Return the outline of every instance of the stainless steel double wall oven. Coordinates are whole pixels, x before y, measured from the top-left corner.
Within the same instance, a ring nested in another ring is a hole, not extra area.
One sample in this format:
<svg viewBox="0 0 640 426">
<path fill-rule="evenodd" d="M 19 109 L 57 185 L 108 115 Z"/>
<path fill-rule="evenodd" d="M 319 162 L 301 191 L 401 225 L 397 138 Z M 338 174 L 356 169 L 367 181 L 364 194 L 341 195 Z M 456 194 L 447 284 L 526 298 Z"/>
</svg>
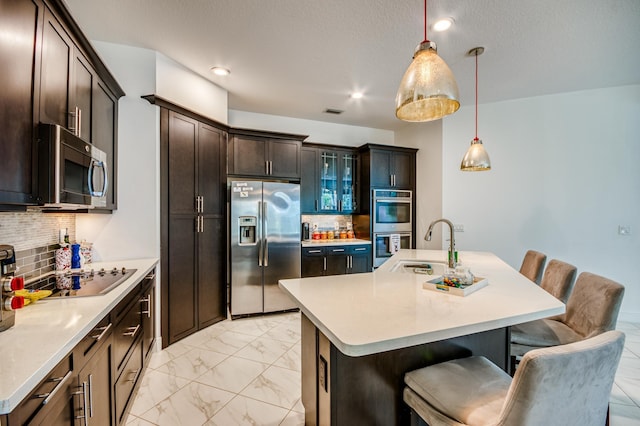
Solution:
<svg viewBox="0 0 640 426">
<path fill-rule="evenodd" d="M 400 239 L 400 248 L 410 249 L 412 238 L 412 191 L 408 190 L 398 190 L 374 189 L 372 192 L 372 215 L 371 215 L 373 234 L 373 267 L 379 267 L 386 260 L 393 255 L 392 235 L 398 235 Z"/>
</svg>

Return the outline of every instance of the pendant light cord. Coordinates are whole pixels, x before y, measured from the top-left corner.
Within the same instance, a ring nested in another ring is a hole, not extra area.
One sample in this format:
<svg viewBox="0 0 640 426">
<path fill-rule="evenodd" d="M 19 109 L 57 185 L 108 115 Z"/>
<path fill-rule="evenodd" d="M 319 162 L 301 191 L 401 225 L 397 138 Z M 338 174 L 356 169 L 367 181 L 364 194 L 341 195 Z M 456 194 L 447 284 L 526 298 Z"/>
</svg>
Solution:
<svg viewBox="0 0 640 426">
<path fill-rule="evenodd" d="M 429 41 L 427 37 L 427 0 L 424 0 L 424 42 L 428 42 Z"/>
<path fill-rule="evenodd" d="M 476 51 L 475 54 L 475 136 L 474 141 L 480 140 L 478 138 L 478 51 Z"/>
</svg>

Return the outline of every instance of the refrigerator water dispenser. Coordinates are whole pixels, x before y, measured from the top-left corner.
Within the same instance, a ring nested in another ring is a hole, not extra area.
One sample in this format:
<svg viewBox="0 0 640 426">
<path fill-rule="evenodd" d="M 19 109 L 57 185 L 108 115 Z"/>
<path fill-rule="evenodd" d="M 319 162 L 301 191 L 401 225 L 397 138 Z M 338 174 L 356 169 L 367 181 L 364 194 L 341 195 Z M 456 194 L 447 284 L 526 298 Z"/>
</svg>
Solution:
<svg viewBox="0 0 640 426">
<path fill-rule="evenodd" d="M 253 216 L 239 216 L 239 245 L 254 245 L 257 243 L 256 236 L 257 217 Z"/>
</svg>

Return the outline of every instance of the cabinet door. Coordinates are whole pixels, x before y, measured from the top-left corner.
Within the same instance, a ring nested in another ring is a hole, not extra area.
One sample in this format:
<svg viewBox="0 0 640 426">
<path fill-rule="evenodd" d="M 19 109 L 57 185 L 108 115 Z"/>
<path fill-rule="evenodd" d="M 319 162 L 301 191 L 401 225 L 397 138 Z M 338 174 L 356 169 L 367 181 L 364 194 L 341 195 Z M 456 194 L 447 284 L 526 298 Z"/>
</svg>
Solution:
<svg viewBox="0 0 640 426">
<path fill-rule="evenodd" d="M 168 286 L 167 297 L 164 305 L 168 323 L 167 325 L 168 341 L 165 345 L 169 345 L 198 330 L 197 309 L 197 281 L 195 260 L 196 256 L 196 248 L 195 217 L 191 215 L 174 215 L 169 217 L 167 250 L 168 276 L 166 276 Z M 203 262 L 210 260 L 203 258 Z"/>
<path fill-rule="evenodd" d="M 413 189 L 415 169 L 415 154 L 399 152 L 394 152 L 391 157 L 392 165 L 392 174 L 394 175 L 393 184 L 394 188 L 403 189 Z"/>
<path fill-rule="evenodd" d="M 319 194 L 318 186 L 319 168 L 318 150 L 314 148 L 303 147 L 301 151 L 301 181 L 300 185 L 301 203 L 301 214 L 313 214 L 318 212 Z"/>
<path fill-rule="evenodd" d="M 269 170 L 269 176 L 287 178 L 300 178 L 300 156 L 301 142 L 288 140 L 270 140 L 268 143 L 268 160 L 270 161 Z"/>
<path fill-rule="evenodd" d="M 116 130 L 117 114 L 117 101 L 115 97 L 105 85 L 98 79 L 94 79 L 92 95 L 91 120 L 91 129 L 92 143 L 98 148 L 107 154 L 108 177 L 107 202 L 105 209 L 109 210 L 113 210 L 117 208 L 117 138 Z M 85 119 L 85 114 L 83 111 L 82 116 L 83 124 Z M 84 123 L 82 130 L 84 133 Z"/>
<path fill-rule="evenodd" d="M 334 151 L 326 151 L 322 150 L 320 153 L 320 189 L 321 193 L 320 204 L 320 212 L 338 212 L 338 196 L 339 190 L 338 185 L 339 181 L 338 172 L 338 153 Z"/>
<path fill-rule="evenodd" d="M 325 275 L 341 275 L 347 273 L 347 267 L 348 261 L 346 251 L 347 253 L 346 247 L 328 247 L 326 250 L 327 254 L 326 259 L 326 268 Z"/>
<path fill-rule="evenodd" d="M 197 290 L 198 306 L 198 323 L 199 329 L 203 328 L 220 320 L 226 318 L 226 283 L 225 264 L 226 260 L 225 249 L 226 240 L 225 235 L 225 220 L 221 218 L 209 218 L 204 216 L 202 232 L 196 234 L 198 238 L 198 286 Z"/>
<path fill-rule="evenodd" d="M 226 157 L 225 150 L 226 140 L 225 133 L 218 129 L 203 124 L 199 124 L 198 135 L 198 173 L 197 177 L 198 181 L 198 188 L 197 195 L 202 197 L 203 206 L 201 213 L 208 215 L 217 215 L 221 218 L 224 214 L 225 210 L 226 178 Z"/>
<path fill-rule="evenodd" d="M 60 125 L 69 129 L 71 114 L 70 96 L 71 60 L 73 53 L 73 44 L 67 33 L 48 8 L 45 8 L 43 34 L 41 74 L 40 113 L 40 121 Z"/>
<path fill-rule="evenodd" d="M 72 117 L 73 122 L 70 126 L 80 138 L 87 142 L 92 143 L 92 111 L 93 103 L 92 99 L 94 87 L 95 72 L 89 63 L 78 49 L 73 50 L 72 75 L 70 85 L 70 111 L 73 112 Z"/>
<path fill-rule="evenodd" d="M 232 139 L 229 153 L 231 157 L 231 166 L 228 174 L 248 176 L 264 176 L 268 175 L 267 157 L 267 144 L 265 139 L 245 136 L 234 135 Z"/>
<path fill-rule="evenodd" d="M 39 75 L 40 56 L 35 53 L 39 51 L 39 27 L 43 13 L 41 1 L 11 1 L 1 0 L 0 5 L 0 27 L 5 36 L 0 43 L 0 86 L 2 90 L 3 107 L 0 116 L 0 184 L 0 203 L 35 203 L 33 192 L 32 144 L 35 139 L 34 130 L 37 119 L 35 115 L 39 102 L 37 95 L 39 88 Z"/>
<path fill-rule="evenodd" d="M 391 176 L 392 172 L 391 167 L 391 153 L 385 151 L 371 150 L 371 164 L 370 168 L 371 178 L 371 187 L 391 187 Z"/>
<path fill-rule="evenodd" d="M 308 277 L 320 276 L 324 275 L 326 266 L 326 259 L 323 248 L 306 248 L 305 246 L 302 250 L 301 275 L 303 278 Z"/>
<path fill-rule="evenodd" d="M 115 424 L 112 420 L 112 394 L 111 390 L 112 380 L 112 372 L 111 353 L 112 347 L 110 342 L 105 342 L 99 350 L 83 368 L 79 374 L 79 390 L 82 391 L 84 386 L 85 395 L 79 395 L 82 402 L 82 410 L 81 415 L 86 416 L 87 423 L 93 426 L 98 425 L 108 426 Z"/>
<path fill-rule="evenodd" d="M 357 189 L 357 156 L 355 153 L 347 152 L 342 152 L 339 157 L 339 166 L 340 186 L 340 199 L 339 210 L 343 213 L 353 213 L 357 211 L 358 204 Z"/>
<path fill-rule="evenodd" d="M 360 273 L 371 272 L 371 251 L 370 246 L 351 246 L 349 252 L 351 257 L 349 273 Z"/>
<path fill-rule="evenodd" d="M 197 177 L 196 156 L 198 129 L 198 123 L 194 120 L 169 110 L 168 137 L 168 191 L 170 199 L 169 208 L 169 214 L 186 214 L 193 215 L 196 210 L 196 187 Z M 190 230 L 192 234 L 195 227 Z"/>
</svg>

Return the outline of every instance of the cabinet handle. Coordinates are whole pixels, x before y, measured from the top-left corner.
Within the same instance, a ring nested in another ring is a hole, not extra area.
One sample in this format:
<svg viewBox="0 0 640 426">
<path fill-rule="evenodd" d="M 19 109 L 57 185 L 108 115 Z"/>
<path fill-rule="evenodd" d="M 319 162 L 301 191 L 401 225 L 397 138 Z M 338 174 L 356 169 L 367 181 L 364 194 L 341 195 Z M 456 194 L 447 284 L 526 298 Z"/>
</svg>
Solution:
<svg viewBox="0 0 640 426">
<path fill-rule="evenodd" d="M 97 331 L 101 331 L 99 334 L 91 336 L 91 338 L 95 339 L 96 341 L 100 341 L 111 327 L 112 327 L 112 323 L 109 323 L 107 326 L 101 327 L 94 329 Z"/>
<path fill-rule="evenodd" d="M 355 248 L 354 251 L 365 251 L 368 249 L 366 248 Z"/>
<path fill-rule="evenodd" d="M 83 419 L 84 421 L 84 425 L 86 426 L 88 425 L 88 421 L 87 398 L 87 383 L 83 381 L 82 386 L 82 390 L 74 393 L 75 394 L 80 394 L 82 395 L 83 403 L 83 415 L 81 416 L 77 416 L 74 418 L 79 419 Z"/>
<path fill-rule="evenodd" d="M 332 252 L 343 252 L 346 250 L 343 248 L 339 248 L 341 249 L 332 249 Z"/>
<path fill-rule="evenodd" d="M 310 250 L 306 253 L 312 254 L 310 253 L 320 253 L 323 251 L 321 250 Z"/>
<path fill-rule="evenodd" d="M 144 280 L 153 280 L 155 277 L 155 272 L 151 272 L 149 275 L 145 276 Z"/>
<path fill-rule="evenodd" d="M 203 216 L 199 216 L 200 224 L 201 222 L 200 227 L 200 232 L 203 233 L 204 233 L 204 218 Z"/>
<path fill-rule="evenodd" d="M 93 418 L 93 409 L 92 386 L 92 374 L 89 374 L 88 378 L 88 382 L 89 408 L 89 417 Z"/>
<path fill-rule="evenodd" d="M 151 294 L 149 294 L 144 298 L 140 299 L 140 302 L 143 303 L 147 303 L 147 309 L 141 311 L 141 314 L 146 314 L 147 316 L 147 318 L 151 318 L 151 312 L 152 308 L 151 301 Z"/>
<path fill-rule="evenodd" d="M 318 200 L 316 199 L 314 200 L 315 204 L 314 203 L 315 210 L 313 210 L 317 212 L 318 210 Z"/>
<path fill-rule="evenodd" d="M 268 175 L 269 175 L 269 161 L 265 161 L 265 174 Z"/>
<path fill-rule="evenodd" d="M 342 211 L 342 200 L 338 200 L 338 211 Z"/>
<path fill-rule="evenodd" d="M 140 327 L 140 324 L 139 324 L 135 326 L 136 327 L 132 326 L 127 328 L 128 332 L 124 333 L 123 332 L 123 336 L 129 336 L 134 337 L 138 331 Z"/>
<path fill-rule="evenodd" d="M 49 381 L 52 382 L 58 382 L 58 383 L 51 392 L 49 392 L 42 394 L 37 394 L 33 397 L 39 399 L 44 398 L 41 405 L 46 405 L 64 385 L 66 381 L 70 378 L 73 372 L 69 371 L 62 377 L 51 378 Z"/>
<path fill-rule="evenodd" d="M 269 161 L 269 175 L 272 175 L 273 173 L 273 166 L 272 168 L 273 164 L 272 161 Z"/>
<path fill-rule="evenodd" d="M 139 372 L 140 372 L 140 369 L 135 369 L 137 370 L 132 371 L 128 374 L 131 376 L 129 377 L 134 376 L 126 381 L 128 382 L 135 382 Z"/>
<path fill-rule="evenodd" d="M 323 259 L 323 270 L 326 271 L 327 269 L 327 259 L 325 256 Z"/>
<path fill-rule="evenodd" d="M 81 117 L 82 115 L 82 111 L 80 108 L 76 107 L 77 113 L 76 118 L 77 116 L 77 136 L 80 137 L 81 137 L 82 133 L 81 129 L 82 125 L 82 121 Z"/>
</svg>

